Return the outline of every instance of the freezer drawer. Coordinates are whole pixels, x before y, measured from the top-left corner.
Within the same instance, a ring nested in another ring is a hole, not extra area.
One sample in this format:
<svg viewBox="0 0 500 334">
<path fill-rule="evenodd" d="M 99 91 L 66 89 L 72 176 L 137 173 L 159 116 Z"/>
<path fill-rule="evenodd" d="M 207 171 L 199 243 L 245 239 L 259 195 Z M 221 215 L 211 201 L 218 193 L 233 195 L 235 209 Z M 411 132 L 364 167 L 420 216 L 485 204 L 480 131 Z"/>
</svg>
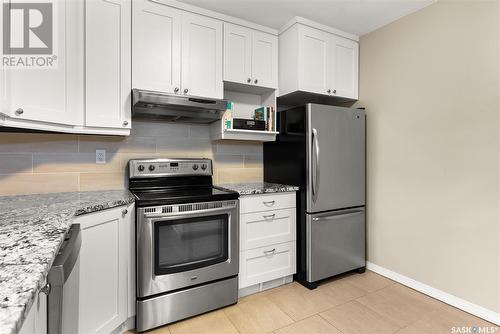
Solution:
<svg viewBox="0 0 500 334">
<path fill-rule="evenodd" d="M 307 281 L 313 282 L 365 266 L 365 209 L 363 207 L 352 209 L 333 211 L 317 214 L 306 214 L 306 235 Z"/>
</svg>

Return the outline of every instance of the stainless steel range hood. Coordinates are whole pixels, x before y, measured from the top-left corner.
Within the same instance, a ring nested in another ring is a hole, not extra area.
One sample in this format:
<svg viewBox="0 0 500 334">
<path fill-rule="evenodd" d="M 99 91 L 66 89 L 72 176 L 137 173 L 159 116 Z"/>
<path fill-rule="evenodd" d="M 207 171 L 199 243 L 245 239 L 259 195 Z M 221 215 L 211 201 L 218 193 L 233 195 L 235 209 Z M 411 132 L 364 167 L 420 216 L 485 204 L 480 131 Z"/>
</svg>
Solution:
<svg viewBox="0 0 500 334">
<path fill-rule="evenodd" d="M 151 117 L 169 121 L 199 123 L 211 123 L 221 119 L 226 109 L 227 101 L 222 99 L 209 99 L 200 97 L 196 97 L 150 91 L 137 89 L 133 89 L 132 93 L 132 113 L 134 117 Z"/>
</svg>

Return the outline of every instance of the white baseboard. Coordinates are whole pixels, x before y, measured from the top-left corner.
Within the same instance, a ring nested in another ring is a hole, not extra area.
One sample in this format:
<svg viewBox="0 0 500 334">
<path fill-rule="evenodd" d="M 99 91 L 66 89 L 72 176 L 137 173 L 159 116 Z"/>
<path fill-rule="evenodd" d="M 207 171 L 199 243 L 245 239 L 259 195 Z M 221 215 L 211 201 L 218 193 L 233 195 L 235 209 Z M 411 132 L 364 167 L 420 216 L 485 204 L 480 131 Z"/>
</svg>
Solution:
<svg viewBox="0 0 500 334">
<path fill-rule="evenodd" d="M 500 326 L 500 313 L 495 312 L 445 292 L 441 290 L 437 289 L 408 277 L 382 267 L 368 261 L 366 268 L 372 271 L 397 282 L 427 295 L 469 313 Z"/>
</svg>

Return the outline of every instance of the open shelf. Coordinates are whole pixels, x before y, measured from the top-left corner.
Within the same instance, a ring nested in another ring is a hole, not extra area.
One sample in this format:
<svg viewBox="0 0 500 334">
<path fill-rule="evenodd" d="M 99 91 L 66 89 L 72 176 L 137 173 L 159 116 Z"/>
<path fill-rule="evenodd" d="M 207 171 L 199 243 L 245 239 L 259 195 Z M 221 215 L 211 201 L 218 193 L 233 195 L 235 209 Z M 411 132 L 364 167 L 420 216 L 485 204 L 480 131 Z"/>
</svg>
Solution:
<svg viewBox="0 0 500 334">
<path fill-rule="evenodd" d="M 217 121 L 211 124 L 211 140 L 244 140 L 265 142 L 270 141 L 275 141 L 276 136 L 280 132 L 272 131 L 246 130 L 244 129 L 224 129 L 222 125 L 222 121 Z"/>
<path fill-rule="evenodd" d="M 262 106 L 272 106 L 276 111 L 276 99 L 277 91 L 271 88 L 259 87 L 248 85 L 224 82 L 224 98 L 233 102 L 233 118 L 239 118 L 252 119 L 254 110 Z M 210 124 L 211 140 L 232 140 L 255 141 L 264 142 L 276 140 L 276 136 L 279 132 L 273 131 L 245 130 L 246 129 L 224 129 L 222 119 Z"/>
</svg>

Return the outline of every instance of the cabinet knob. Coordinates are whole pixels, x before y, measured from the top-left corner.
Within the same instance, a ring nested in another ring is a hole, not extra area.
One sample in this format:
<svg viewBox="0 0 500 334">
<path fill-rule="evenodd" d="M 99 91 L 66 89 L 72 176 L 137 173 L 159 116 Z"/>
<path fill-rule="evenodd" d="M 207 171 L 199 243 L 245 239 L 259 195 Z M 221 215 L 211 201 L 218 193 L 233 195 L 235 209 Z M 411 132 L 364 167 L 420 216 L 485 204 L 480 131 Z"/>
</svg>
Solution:
<svg viewBox="0 0 500 334">
<path fill-rule="evenodd" d="M 331 93 L 331 89 L 328 89 L 327 92 L 329 95 Z"/>
<path fill-rule="evenodd" d="M 336 94 L 336 90 L 334 88 L 333 93 L 334 94 Z"/>
<path fill-rule="evenodd" d="M 21 108 L 19 108 L 14 112 L 18 115 L 22 115 L 24 112 L 25 111 Z"/>
<path fill-rule="evenodd" d="M 247 81 L 247 83 L 251 83 L 251 78 L 248 78 Z"/>
<path fill-rule="evenodd" d="M 124 216 L 128 214 L 128 210 L 126 209 L 125 208 L 122 212 L 123 217 Z"/>
<path fill-rule="evenodd" d="M 186 94 L 188 93 L 188 89 L 187 88 L 183 90 L 183 93 Z"/>
<path fill-rule="evenodd" d="M 124 121 L 123 124 L 123 126 L 126 126 L 130 123 L 128 121 Z"/>
<path fill-rule="evenodd" d="M 40 292 L 38 293 L 43 293 L 48 296 L 49 295 L 51 291 L 51 287 L 50 283 L 48 283 L 38 291 Z"/>
<path fill-rule="evenodd" d="M 258 82 L 258 80 L 256 78 L 254 81 L 254 84 L 257 84 Z"/>
<path fill-rule="evenodd" d="M 179 91 L 179 87 L 175 87 L 174 89 L 174 93 L 178 93 Z"/>
</svg>

